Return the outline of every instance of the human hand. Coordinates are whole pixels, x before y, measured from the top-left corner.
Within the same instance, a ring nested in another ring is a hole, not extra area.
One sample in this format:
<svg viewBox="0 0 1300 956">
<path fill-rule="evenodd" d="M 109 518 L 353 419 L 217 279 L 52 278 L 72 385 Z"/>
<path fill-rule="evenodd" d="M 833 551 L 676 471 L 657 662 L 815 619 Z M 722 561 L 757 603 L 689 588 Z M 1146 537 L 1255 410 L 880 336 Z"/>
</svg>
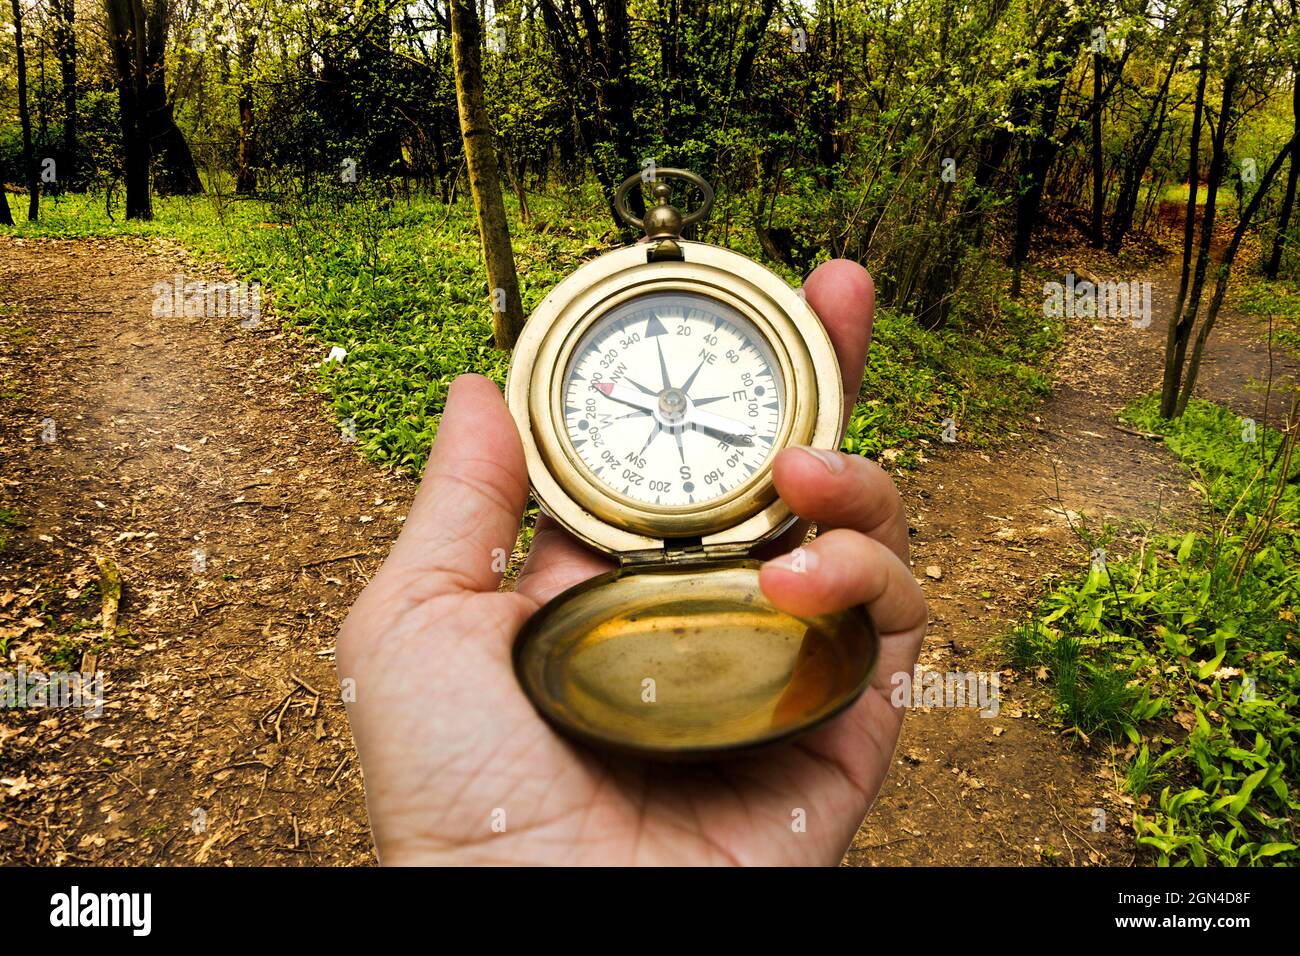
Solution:
<svg viewBox="0 0 1300 956">
<path fill-rule="evenodd" d="M 867 459 L 824 450 L 784 449 L 772 464 L 776 488 L 795 514 L 827 531 L 803 548 L 800 571 L 792 570 L 787 553 L 763 565 L 759 584 L 774 605 L 798 615 L 815 615 L 866 603 L 881 636 L 880 654 L 871 687 L 844 714 L 793 743 L 708 765 L 667 766 L 598 754 L 562 738 L 538 716 L 514 678 L 511 647 L 525 621 L 556 594 L 613 566 L 544 517 L 539 519 L 528 559 L 513 591 L 498 592 L 500 556 L 511 552 L 528 496 L 528 476 L 517 428 L 493 382 L 467 374 L 453 384 L 420 489 L 389 557 L 356 602 L 338 637 L 339 676 L 355 681 L 355 699 L 347 708 L 365 777 L 369 813 L 379 859 L 385 864 L 837 864 L 885 780 L 904 711 L 890 703 L 890 675 L 912 670 L 927 623 L 926 604 L 907 563 L 908 531 L 901 500 L 888 475 Z M 807 300 L 821 318 L 839 355 L 847 409 L 857 398 L 870 337 L 875 292 L 869 275 L 857 264 L 836 260 L 819 267 L 804 284 Z M 807 524 L 785 535 L 772 554 L 801 545 Z M 802 810 L 804 830 L 791 826 Z"/>
</svg>

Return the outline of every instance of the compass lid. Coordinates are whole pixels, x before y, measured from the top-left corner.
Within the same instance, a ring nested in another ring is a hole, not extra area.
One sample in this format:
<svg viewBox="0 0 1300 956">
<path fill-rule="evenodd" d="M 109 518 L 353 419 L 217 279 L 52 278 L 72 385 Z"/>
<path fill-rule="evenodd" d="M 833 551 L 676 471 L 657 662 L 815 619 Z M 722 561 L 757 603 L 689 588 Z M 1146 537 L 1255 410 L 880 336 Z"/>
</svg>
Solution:
<svg viewBox="0 0 1300 956">
<path fill-rule="evenodd" d="M 525 692 L 542 716 L 564 733 L 607 750 L 660 760 L 698 760 L 754 749 L 802 734 L 845 710 L 866 689 L 878 655 L 878 634 L 866 610 L 861 606 L 836 614 L 804 619 L 779 610 L 766 600 L 758 585 L 759 561 L 745 559 L 697 563 L 625 566 L 578 585 L 551 601 L 530 619 L 513 648 L 516 671 Z"/>
</svg>

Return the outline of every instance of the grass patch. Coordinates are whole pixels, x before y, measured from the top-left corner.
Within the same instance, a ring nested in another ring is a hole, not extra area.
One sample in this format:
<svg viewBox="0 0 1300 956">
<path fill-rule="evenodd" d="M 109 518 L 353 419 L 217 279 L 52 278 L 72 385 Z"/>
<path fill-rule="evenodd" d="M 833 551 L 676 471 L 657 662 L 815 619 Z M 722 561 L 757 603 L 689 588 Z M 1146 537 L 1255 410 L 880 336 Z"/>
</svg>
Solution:
<svg viewBox="0 0 1300 956">
<path fill-rule="evenodd" d="M 1184 534 L 1143 539 L 1135 554 L 1101 560 L 1059 584 L 1041 601 L 1036 614 L 1007 636 L 1007 653 L 1019 666 L 1047 668 L 1061 722 L 1089 734 L 1106 733 L 1124 748 L 1125 786 L 1138 802 L 1135 823 L 1138 841 L 1162 865 L 1299 863 L 1296 784 L 1300 776 L 1300 674 L 1295 657 L 1300 584 L 1300 471 L 1280 431 L 1247 427 L 1233 412 L 1196 399 L 1179 420 L 1160 420 L 1154 395 L 1133 404 L 1122 416 L 1138 428 L 1165 436 L 1165 444 L 1195 473 L 1195 483 L 1210 507 L 1208 524 Z"/>
<path fill-rule="evenodd" d="M 372 460 L 412 473 L 423 467 L 451 381 L 463 372 L 479 372 L 503 384 L 509 357 L 493 347 L 489 306 L 472 208 L 466 201 L 449 207 L 424 197 L 395 201 L 357 189 L 345 197 L 335 192 L 310 205 L 188 198 L 159 198 L 151 223 L 111 221 L 105 213 L 102 197 L 67 195 L 45 202 L 42 223 L 19 225 L 16 234 L 67 238 L 121 236 L 176 239 L 202 257 L 220 260 L 245 279 L 259 282 L 278 315 L 319 347 L 320 358 L 336 345 L 348 350 L 345 362 L 321 367 L 318 381 L 340 421 L 354 422 L 359 448 Z M 1051 387 L 1045 364 L 1060 341 L 1061 329 L 1017 304 L 987 298 L 963 302 L 945 330 L 927 331 L 907 315 L 880 308 L 862 397 L 848 424 L 845 450 L 881 457 L 899 467 L 915 465 L 928 445 L 941 441 L 948 419 L 962 444 L 987 445 L 1014 436 L 1027 411 Z M 559 198 L 529 197 L 533 220 L 523 225 L 507 199 L 525 309 L 530 311 L 551 287 L 591 257 L 608 249 L 612 237 L 602 200 L 588 188 Z M 1003 282 L 975 282 L 978 288 L 996 288 Z"/>
<path fill-rule="evenodd" d="M 1300 351 L 1300 281 L 1284 278 L 1270 280 L 1258 275 L 1249 275 L 1233 285 L 1234 304 L 1240 311 L 1272 318 L 1274 341 L 1289 349 Z"/>
</svg>

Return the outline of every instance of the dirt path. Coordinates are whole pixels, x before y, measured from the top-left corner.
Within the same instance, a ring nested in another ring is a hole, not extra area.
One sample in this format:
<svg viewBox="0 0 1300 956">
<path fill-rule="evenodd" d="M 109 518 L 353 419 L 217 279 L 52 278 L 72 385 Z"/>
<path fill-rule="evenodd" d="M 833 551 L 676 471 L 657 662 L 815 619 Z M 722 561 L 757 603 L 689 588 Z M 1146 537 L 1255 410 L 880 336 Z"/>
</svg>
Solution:
<svg viewBox="0 0 1300 956">
<path fill-rule="evenodd" d="M 176 246 L 125 242 L 0 241 L 0 539 L 0 645 L 31 667 L 54 648 L 72 671 L 94 653 L 108 677 L 103 718 L 40 710 L 0 714 L 0 863 L 345 864 L 372 861 L 359 775 L 333 670 L 332 647 L 337 626 L 399 528 L 414 486 L 361 462 L 308 384 L 321 350 L 306 351 L 269 319 L 253 331 L 234 320 L 150 316 L 155 282 L 220 277 L 195 265 Z M 1050 462 L 1056 460 L 1064 508 L 1130 521 L 1193 506 L 1184 480 L 1159 447 L 1113 429 L 1114 411 L 1154 382 L 1163 333 L 1113 322 L 1081 330 L 1061 360 L 1059 393 L 1025 429 L 1031 441 L 997 457 L 955 448 L 942 452 L 905 486 L 915 528 L 915 569 L 930 593 L 934 623 L 922 662 L 941 671 L 990 668 L 986 642 L 1024 609 L 1041 575 L 1078 562 L 1083 552 L 1066 525 Z M 846 860 L 851 863 L 1127 863 L 1134 853 L 1106 760 L 1056 736 L 1033 716 L 1042 699 L 1026 677 L 1006 673 L 1000 716 L 986 720 L 970 710 L 915 711 L 907 718 L 897 771 Z M 1210 368 L 1215 387 L 1247 378 L 1263 353 L 1241 328 L 1226 322 L 1234 349 Z M 124 592 L 115 636 L 101 641 L 97 561 L 107 556 L 121 568 Z M 1092 807 L 1110 813 L 1107 833 L 1092 833 Z M 55 422 L 55 441 L 41 439 L 45 419 Z M 921 573 L 930 564 L 943 569 L 938 581 Z"/>
<path fill-rule="evenodd" d="M 2 242 L 0 246 L 0 298 L 11 304 L 3 314 L 2 506 L 19 516 L 0 559 L 0 633 L 30 668 L 58 634 L 72 634 L 99 615 L 96 558 L 110 555 L 121 569 L 124 592 L 118 635 L 98 657 L 107 679 L 103 720 L 49 710 L 3 715 L 0 732 L 0 860 L 9 862 L 254 863 L 352 864 L 372 859 L 359 775 L 333 666 L 334 635 L 351 601 L 387 550 L 413 488 L 360 462 L 319 400 L 307 393 L 305 365 L 321 356 L 303 354 L 269 322 L 250 332 L 233 319 L 151 318 L 154 283 L 206 277 L 173 246 L 156 251 L 129 242 Z M 56 441 L 41 441 L 41 421 L 54 421 Z M 70 669 L 92 640 L 79 637 Z"/>
</svg>

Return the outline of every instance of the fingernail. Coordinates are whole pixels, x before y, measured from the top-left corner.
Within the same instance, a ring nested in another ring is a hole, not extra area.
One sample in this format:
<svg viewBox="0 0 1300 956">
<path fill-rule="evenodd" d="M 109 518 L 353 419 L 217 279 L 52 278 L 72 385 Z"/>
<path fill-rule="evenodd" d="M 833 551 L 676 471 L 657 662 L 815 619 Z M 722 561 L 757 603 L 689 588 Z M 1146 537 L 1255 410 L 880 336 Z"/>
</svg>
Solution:
<svg viewBox="0 0 1300 956">
<path fill-rule="evenodd" d="M 801 450 L 817 459 L 833 474 L 837 474 L 843 471 L 845 467 L 845 462 L 843 456 L 834 451 L 806 446 L 797 446 Z"/>
<path fill-rule="evenodd" d="M 806 548 L 800 547 L 789 553 L 778 557 L 768 562 L 768 566 L 797 573 L 811 573 L 816 571 L 819 563 L 819 558 L 816 552 Z"/>
</svg>

